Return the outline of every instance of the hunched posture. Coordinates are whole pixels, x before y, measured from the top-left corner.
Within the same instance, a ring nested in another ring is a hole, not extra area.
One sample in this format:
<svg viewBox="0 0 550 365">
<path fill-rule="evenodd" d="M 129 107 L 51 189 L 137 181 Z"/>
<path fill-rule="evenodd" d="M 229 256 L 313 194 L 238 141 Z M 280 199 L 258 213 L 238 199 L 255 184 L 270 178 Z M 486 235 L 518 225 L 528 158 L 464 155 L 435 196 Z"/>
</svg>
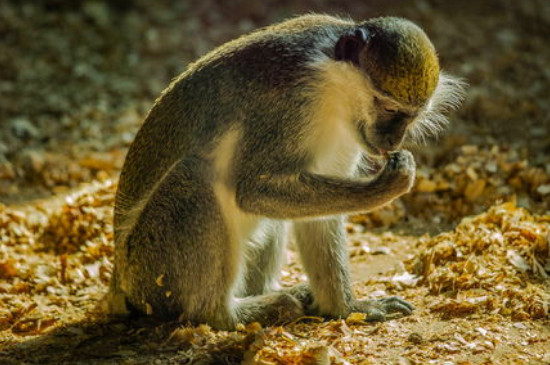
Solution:
<svg viewBox="0 0 550 365">
<path fill-rule="evenodd" d="M 445 120 L 441 112 L 457 103 L 459 83 L 441 73 L 434 48 L 424 32 L 408 20 L 390 17 L 373 19 L 360 23 L 324 15 L 305 15 L 256 31 L 221 46 L 192 64 L 160 95 L 130 148 L 120 178 L 115 207 L 115 265 L 108 300 L 112 314 L 125 314 L 130 310 L 161 317 L 208 323 L 217 328 L 231 329 L 238 323 L 257 321 L 265 325 L 294 319 L 306 313 L 343 318 L 351 312 L 366 312 L 370 320 L 383 320 L 388 313 L 410 314 L 413 306 L 401 299 L 357 300 L 351 291 L 343 214 L 365 212 L 380 207 L 410 190 L 415 177 L 415 163 L 410 152 L 400 149 L 405 142 L 421 139 L 441 128 Z M 276 286 L 287 228 L 292 229 L 309 282 L 284 291 Z"/>
</svg>

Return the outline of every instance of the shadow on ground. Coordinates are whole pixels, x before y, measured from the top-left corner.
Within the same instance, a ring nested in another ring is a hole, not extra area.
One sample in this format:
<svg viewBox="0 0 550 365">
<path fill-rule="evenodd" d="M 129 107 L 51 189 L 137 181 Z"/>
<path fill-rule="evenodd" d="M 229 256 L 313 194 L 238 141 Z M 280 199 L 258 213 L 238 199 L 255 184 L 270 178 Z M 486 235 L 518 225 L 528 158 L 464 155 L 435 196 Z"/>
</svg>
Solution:
<svg viewBox="0 0 550 365">
<path fill-rule="evenodd" d="M 175 344 L 170 341 L 170 334 L 181 325 L 175 322 L 160 324 L 144 319 L 134 319 L 131 323 L 127 321 L 108 321 L 101 319 L 70 323 L 61 328 L 57 328 L 42 335 L 23 342 L 4 345 L 4 349 L 0 353 L 0 364 L 77 364 L 81 363 L 90 364 L 109 364 L 122 363 L 129 364 L 152 363 L 158 359 L 162 361 L 170 358 L 171 363 L 216 364 L 238 364 L 242 361 L 248 340 L 245 335 L 239 337 L 242 341 L 230 342 L 225 346 L 219 346 L 208 354 L 202 354 L 192 353 L 193 341 Z"/>
</svg>

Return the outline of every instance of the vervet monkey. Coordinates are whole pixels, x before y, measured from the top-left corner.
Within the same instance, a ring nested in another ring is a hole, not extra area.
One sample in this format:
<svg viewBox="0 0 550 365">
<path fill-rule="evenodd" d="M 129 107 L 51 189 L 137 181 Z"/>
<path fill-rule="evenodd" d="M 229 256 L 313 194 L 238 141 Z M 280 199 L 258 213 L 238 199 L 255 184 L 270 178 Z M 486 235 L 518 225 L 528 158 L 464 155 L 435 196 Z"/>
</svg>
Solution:
<svg viewBox="0 0 550 365">
<path fill-rule="evenodd" d="M 115 261 L 109 299 L 112 314 L 126 314 L 128 310 L 160 317 L 209 324 L 217 329 L 233 329 L 236 324 L 257 321 L 266 326 L 292 320 L 306 314 L 343 318 L 352 312 L 366 312 L 369 320 L 384 320 L 389 313 L 410 314 L 413 308 L 408 302 L 396 297 L 373 300 L 357 300 L 351 289 L 346 238 L 343 226 L 345 214 L 365 212 L 381 207 L 410 190 L 415 178 L 415 162 L 410 152 L 399 148 L 437 132 L 446 121 L 441 112 L 458 104 L 460 83 L 440 72 L 438 58 L 431 42 L 419 27 L 404 19 L 391 17 L 376 18 L 360 23 L 324 15 L 305 15 L 267 27 L 220 46 L 189 66 L 157 99 L 130 148 L 119 181 L 115 207 Z M 292 231 L 309 281 L 284 291 L 276 285 L 288 228 Z"/>
</svg>

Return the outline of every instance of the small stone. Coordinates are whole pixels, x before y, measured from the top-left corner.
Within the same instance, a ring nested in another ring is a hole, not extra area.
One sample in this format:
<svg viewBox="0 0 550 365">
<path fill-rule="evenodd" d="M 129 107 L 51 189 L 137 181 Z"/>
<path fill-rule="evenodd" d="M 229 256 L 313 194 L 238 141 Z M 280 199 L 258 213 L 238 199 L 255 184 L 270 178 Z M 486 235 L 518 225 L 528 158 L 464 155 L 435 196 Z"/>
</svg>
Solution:
<svg viewBox="0 0 550 365">
<path fill-rule="evenodd" d="M 524 330 L 528 328 L 527 327 L 524 323 L 520 322 L 516 322 L 514 323 L 513 324 L 513 325 L 515 328 Z"/>
<path fill-rule="evenodd" d="M 408 337 L 408 341 L 414 344 L 419 344 L 423 342 L 424 340 L 421 334 L 420 334 L 416 332 L 412 332 Z"/>
<path fill-rule="evenodd" d="M 430 193 L 436 191 L 437 187 L 437 183 L 433 181 L 424 179 L 419 181 L 415 189 L 419 192 Z"/>
<path fill-rule="evenodd" d="M 486 181 L 481 179 L 472 182 L 468 184 L 464 192 L 464 195 L 468 201 L 474 201 L 483 194 L 486 185 Z"/>
<path fill-rule="evenodd" d="M 22 158 L 22 162 L 25 170 L 31 173 L 37 173 L 41 172 L 44 168 L 45 164 L 45 159 L 43 153 L 36 151 L 32 150 L 28 150 L 23 153 Z"/>
<path fill-rule="evenodd" d="M 544 184 L 542 185 L 541 185 L 536 189 L 537 193 L 544 196 L 550 194 L 550 184 Z"/>
<path fill-rule="evenodd" d="M 21 139 L 27 139 L 36 138 L 39 134 L 38 129 L 26 118 L 16 118 L 11 121 L 11 127 L 13 134 L 17 137 Z"/>
</svg>

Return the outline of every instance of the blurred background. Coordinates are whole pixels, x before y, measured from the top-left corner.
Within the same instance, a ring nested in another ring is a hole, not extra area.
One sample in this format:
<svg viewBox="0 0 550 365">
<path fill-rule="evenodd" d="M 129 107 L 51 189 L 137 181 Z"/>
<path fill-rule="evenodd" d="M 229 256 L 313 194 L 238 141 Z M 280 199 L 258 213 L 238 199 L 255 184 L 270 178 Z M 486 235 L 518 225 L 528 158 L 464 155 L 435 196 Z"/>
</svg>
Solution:
<svg viewBox="0 0 550 365">
<path fill-rule="evenodd" d="M 122 165 L 125 153 L 149 108 L 162 89 L 191 62 L 218 45 L 256 28 L 302 13 L 319 12 L 349 16 L 357 20 L 383 15 L 394 15 L 410 18 L 424 28 L 438 50 L 442 66 L 447 72 L 461 77 L 470 85 L 462 108 L 451 117 L 452 123 L 442 139 L 416 151 L 420 167 L 416 191 L 389 214 L 374 219 L 380 224 L 391 224 L 407 210 L 417 218 L 429 204 L 431 220 L 450 221 L 483 209 L 500 199 L 514 199 L 531 210 L 547 211 L 550 198 L 550 66 L 550 2 L 543 0 L 464 0 L 455 2 L 432 0 L 402 1 L 397 0 L 345 1 L 320 0 L 298 1 L 216 1 L 74 0 L 0 1 L 0 202 L 15 204 L 69 190 L 82 182 L 116 177 Z"/>
</svg>

